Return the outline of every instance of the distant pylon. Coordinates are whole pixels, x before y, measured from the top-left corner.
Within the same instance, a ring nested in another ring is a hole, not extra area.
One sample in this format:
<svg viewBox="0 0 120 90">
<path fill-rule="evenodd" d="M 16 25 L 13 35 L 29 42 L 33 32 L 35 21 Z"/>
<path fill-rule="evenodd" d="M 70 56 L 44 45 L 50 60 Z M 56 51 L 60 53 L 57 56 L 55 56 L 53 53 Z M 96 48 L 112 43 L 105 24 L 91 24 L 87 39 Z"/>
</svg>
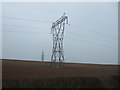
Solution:
<svg viewBox="0 0 120 90">
<path fill-rule="evenodd" d="M 42 50 L 41 62 L 42 61 L 44 61 L 44 51 Z"/>
<path fill-rule="evenodd" d="M 53 22 L 51 29 L 51 33 L 53 36 L 53 47 L 51 61 L 51 66 L 54 67 L 59 67 L 59 68 L 63 67 L 64 56 L 63 51 L 63 39 L 64 35 L 65 23 L 69 24 L 68 23 L 68 18 L 69 17 L 65 16 L 65 12 L 61 18 L 60 18 L 55 22 Z"/>
</svg>

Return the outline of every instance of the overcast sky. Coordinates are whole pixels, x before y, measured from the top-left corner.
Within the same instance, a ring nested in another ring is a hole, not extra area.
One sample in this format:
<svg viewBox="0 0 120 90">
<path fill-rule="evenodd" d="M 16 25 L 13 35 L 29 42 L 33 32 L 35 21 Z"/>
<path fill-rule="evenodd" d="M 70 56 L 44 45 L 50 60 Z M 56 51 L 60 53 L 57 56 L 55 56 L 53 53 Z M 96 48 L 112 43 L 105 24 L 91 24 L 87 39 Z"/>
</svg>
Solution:
<svg viewBox="0 0 120 90">
<path fill-rule="evenodd" d="M 2 21 L 2 36 L 2 46 L 3 44 L 2 50 L 3 56 L 2 58 L 20 59 L 37 60 L 41 60 L 41 54 L 42 50 L 44 50 L 45 56 L 45 60 L 50 61 L 50 60 L 52 53 L 52 34 L 50 34 L 50 29 L 52 25 L 52 22 L 56 21 L 58 18 L 62 16 L 64 12 L 65 12 L 69 19 L 69 24 L 71 25 L 66 25 L 65 27 L 64 44 L 64 50 L 65 62 L 91 63 L 106 64 L 117 64 L 118 62 L 118 8 L 118 4 L 114 2 L 97 2 L 99 3 L 92 2 L 88 2 L 82 3 L 84 2 L 76 3 L 44 3 L 38 2 L 40 3 L 26 2 L 28 3 L 23 2 L 25 3 L 2 3 L 3 16 Z"/>
</svg>

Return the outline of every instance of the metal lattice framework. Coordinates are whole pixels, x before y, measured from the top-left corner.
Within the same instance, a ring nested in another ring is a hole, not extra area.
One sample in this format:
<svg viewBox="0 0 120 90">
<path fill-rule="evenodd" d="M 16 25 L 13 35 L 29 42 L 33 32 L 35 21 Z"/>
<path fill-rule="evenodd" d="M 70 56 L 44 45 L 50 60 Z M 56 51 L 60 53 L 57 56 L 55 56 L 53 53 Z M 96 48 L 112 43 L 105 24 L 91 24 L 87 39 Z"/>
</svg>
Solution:
<svg viewBox="0 0 120 90">
<path fill-rule="evenodd" d="M 41 61 L 44 61 L 44 51 L 42 51 Z"/>
<path fill-rule="evenodd" d="M 60 67 L 58 68 L 63 67 L 64 56 L 63 51 L 63 40 L 64 34 L 65 24 L 67 23 L 68 25 L 68 18 L 69 17 L 65 16 L 65 12 L 62 17 L 57 20 L 57 21 L 53 23 L 51 28 L 51 32 L 53 36 L 53 48 L 51 60 L 51 66 L 54 67 Z"/>
</svg>

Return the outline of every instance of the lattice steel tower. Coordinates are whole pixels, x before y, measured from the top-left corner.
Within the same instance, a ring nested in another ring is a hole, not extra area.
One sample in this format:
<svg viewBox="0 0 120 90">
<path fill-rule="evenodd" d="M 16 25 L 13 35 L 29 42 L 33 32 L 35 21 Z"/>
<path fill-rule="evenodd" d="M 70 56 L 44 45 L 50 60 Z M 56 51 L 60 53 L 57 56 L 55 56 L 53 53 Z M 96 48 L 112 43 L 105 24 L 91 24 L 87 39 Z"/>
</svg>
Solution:
<svg viewBox="0 0 120 90">
<path fill-rule="evenodd" d="M 54 67 L 59 67 L 59 68 L 63 67 L 64 56 L 63 51 L 63 40 L 64 34 L 65 24 L 68 24 L 68 18 L 65 14 L 65 12 L 61 18 L 60 18 L 55 22 L 53 22 L 51 29 L 51 33 L 53 36 L 53 47 L 51 61 L 51 66 Z"/>
<path fill-rule="evenodd" d="M 41 62 L 42 61 L 44 61 L 44 51 L 42 50 Z"/>
</svg>

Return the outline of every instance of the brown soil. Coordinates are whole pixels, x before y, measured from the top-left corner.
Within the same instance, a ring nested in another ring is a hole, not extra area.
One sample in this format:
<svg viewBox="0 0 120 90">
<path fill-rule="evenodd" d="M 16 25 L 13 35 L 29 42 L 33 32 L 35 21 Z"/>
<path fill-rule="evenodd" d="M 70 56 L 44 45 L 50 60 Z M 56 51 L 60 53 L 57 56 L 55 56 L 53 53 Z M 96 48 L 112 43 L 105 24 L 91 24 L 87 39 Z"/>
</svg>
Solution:
<svg viewBox="0 0 120 90">
<path fill-rule="evenodd" d="M 67 77 L 95 77 L 104 78 L 113 76 L 118 75 L 118 66 L 116 65 L 106 65 L 92 64 L 88 64 L 72 63 L 65 63 L 64 66 L 66 67 L 62 68 L 51 68 L 50 66 L 50 62 L 31 61 L 9 60 L 2 60 L 2 78 L 5 79 L 19 79 L 36 78 L 50 78 Z"/>
</svg>

